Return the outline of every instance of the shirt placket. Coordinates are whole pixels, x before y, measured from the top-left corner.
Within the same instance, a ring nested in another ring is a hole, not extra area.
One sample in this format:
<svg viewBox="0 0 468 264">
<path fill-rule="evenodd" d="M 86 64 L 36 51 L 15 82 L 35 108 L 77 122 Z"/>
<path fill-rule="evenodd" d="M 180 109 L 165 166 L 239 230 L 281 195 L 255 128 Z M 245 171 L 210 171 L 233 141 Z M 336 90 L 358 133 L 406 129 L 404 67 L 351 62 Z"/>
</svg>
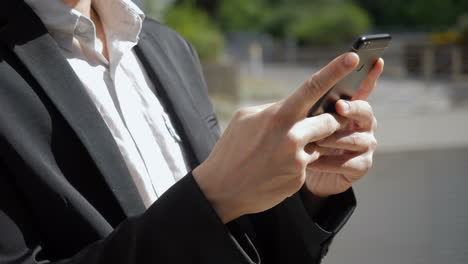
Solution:
<svg viewBox="0 0 468 264">
<path fill-rule="evenodd" d="M 172 123 L 154 94 L 152 94 L 149 90 L 141 91 L 142 98 L 148 106 L 149 118 L 149 122 L 154 124 L 151 127 L 153 134 L 162 150 L 165 160 L 172 171 L 172 175 L 176 181 L 182 178 L 187 173 L 187 169 L 182 152 L 181 143 L 181 139 L 173 127 Z"/>
<path fill-rule="evenodd" d="M 126 125 L 140 153 L 155 191 L 159 197 L 175 183 L 172 173 L 169 167 L 165 162 L 160 162 L 165 160 L 160 148 L 153 137 L 152 131 L 142 108 L 142 102 L 135 87 L 121 67 L 117 65 L 115 69 L 115 79 L 114 83 L 118 99 Z"/>
</svg>

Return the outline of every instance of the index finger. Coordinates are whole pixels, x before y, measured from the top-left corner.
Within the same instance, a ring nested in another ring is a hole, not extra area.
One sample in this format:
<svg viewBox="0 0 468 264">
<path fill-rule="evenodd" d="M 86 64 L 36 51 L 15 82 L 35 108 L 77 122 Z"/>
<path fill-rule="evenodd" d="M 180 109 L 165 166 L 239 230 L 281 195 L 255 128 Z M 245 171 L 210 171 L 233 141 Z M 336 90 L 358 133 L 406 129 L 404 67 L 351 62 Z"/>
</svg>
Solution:
<svg viewBox="0 0 468 264">
<path fill-rule="evenodd" d="M 295 121 L 300 120 L 306 117 L 307 113 L 314 104 L 332 87 L 340 80 L 352 71 L 357 65 L 359 61 L 359 58 L 357 54 L 353 52 L 348 52 L 336 58 L 326 66 L 312 76 L 299 88 L 283 101 L 283 112 L 291 119 Z"/>
</svg>

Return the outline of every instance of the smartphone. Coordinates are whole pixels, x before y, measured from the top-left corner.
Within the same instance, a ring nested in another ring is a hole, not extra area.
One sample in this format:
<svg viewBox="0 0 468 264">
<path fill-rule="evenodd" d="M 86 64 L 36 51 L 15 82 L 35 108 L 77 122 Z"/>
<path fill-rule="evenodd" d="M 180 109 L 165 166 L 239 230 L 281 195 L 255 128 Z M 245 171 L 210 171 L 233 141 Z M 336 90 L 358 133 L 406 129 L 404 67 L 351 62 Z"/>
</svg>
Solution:
<svg viewBox="0 0 468 264">
<path fill-rule="evenodd" d="M 339 99 L 350 100 L 359 88 L 362 82 L 367 76 L 374 65 L 383 54 L 385 49 L 390 44 L 391 36 L 388 34 L 376 34 L 374 35 L 365 35 L 358 38 L 353 45 L 350 51 L 357 53 L 360 59 L 358 66 L 350 73 L 330 89 L 309 111 L 308 116 L 315 116 L 324 113 L 335 113 L 335 104 Z"/>
</svg>

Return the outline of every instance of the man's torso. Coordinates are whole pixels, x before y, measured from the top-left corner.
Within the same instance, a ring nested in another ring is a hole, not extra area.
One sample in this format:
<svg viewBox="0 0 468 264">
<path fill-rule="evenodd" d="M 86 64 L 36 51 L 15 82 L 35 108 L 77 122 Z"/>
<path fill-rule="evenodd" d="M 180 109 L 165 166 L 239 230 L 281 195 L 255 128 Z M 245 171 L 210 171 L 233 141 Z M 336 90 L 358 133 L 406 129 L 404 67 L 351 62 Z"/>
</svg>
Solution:
<svg viewBox="0 0 468 264">
<path fill-rule="evenodd" d="M 16 17 L 11 17 L 7 25 L 0 33 L 1 48 L 0 73 L 2 86 L 0 100 L 0 128 L 2 177 L 7 183 L 1 187 L 17 190 L 14 198 L 21 206 L 13 206 L 12 197 L 7 207 L 12 209 L 11 215 L 17 215 L 27 233 L 43 242 L 44 250 L 53 252 L 58 257 L 70 255 L 91 241 L 105 237 L 126 217 L 142 213 L 144 207 L 119 150 L 108 128 L 80 82 L 52 39 L 38 20 L 24 5 Z M 196 58 L 188 44 L 169 29 L 148 19 L 143 26 L 142 40 L 135 51 L 154 83 L 159 97 L 166 102 L 166 107 L 186 144 L 191 166 L 207 157 L 219 134 L 216 119 L 209 101 L 201 72 Z M 63 241 L 71 237 L 75 238 L 73 242 L 64 245 Z"/>
</svg>

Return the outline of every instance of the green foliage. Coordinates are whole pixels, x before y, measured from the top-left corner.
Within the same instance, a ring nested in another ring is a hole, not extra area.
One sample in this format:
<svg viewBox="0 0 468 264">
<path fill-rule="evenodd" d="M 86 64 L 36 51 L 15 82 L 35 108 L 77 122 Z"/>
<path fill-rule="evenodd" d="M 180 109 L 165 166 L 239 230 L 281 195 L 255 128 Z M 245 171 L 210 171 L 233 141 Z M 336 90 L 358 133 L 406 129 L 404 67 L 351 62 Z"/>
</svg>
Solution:
<svg viewBox="0 0 468 264">
<path fill-rule="evenodd" d="M 183 3 L 175 5 L 166 12 L 164 16 L 164 22 L 173 29 L 175 30 L 190 42 L 194 47 L 196 49 L 201 60 L 215 60 L 220 54 L 224 47 L 224 38 L 221 32 L 211 20 L 207 13 L 204 11 L 195 7 L 190 1 L 188 1 Z"/>
<path fill-rule="evenodd" d="M 351 2 L 338 2 L 331 4 L 323 4 L 312 6 L 297 11 L 295 19 L 286 27 L 286 34 L 296 38 L 302 43 L 309 44 L 326 44 L 333 45 L 342 43 L 347 40 L 355 37 L 364 33 L 369 29 L 371 22 L 369 15 L 363 10 Z"/>
<path fill-rule="evenodd" d="M 378 26 L 385 26 L 398 27 L 412 29 L 417 29 L 433 31 L 438 30 L 452 26 L 456 23 L 458 17 L 462 14 L 468 12 L 468 1 L 464 0 L 414 0 L 410 1 L 406 0 L 356 0 L 365 10 L 369 10 Z"/>
<path fill-rule="evenodd" d="M 268 15 L 270 11 L 265 4 L 265 1 L 261 0 L 222 0 L 219 5 L 217 11 L 217 15 L 221 25 L 224 30 L 230 32 L 257 32 L 262 31 L 267 20 Z"/>
<path fill-rule="evenodd" d="M 468 45 L 468 13 L 461 15 L 458 20 L 457 26 L 457 30 L 458 30 L 460 35 L 459 37 L 459 41 L 462 43 L 467 43 Z"/>
<path fill-rule="evenodd" d="M 217 16 L 224 31 L 251 32 L 266 32 L 278 38 L 289 37 L 297 38 L 301 44 L 337 44 L 354 37 L 367 31 L 371 24 L 370 19 L 366 12 L 348 0 L 237 0 L 222 0 L 217 10 Z"/>
<path fill-rule="evenodd" d="M 296 36 L 305 43 L 312 42 L 324 38 L 324 43 L 333 43 L 345 38 L 340 35 L 352 35 L 366 31 L 372 21 L 377 27 L 412 31 L 416 30 L 433 31 L 444 31 L 454 26 L 459 16 L 468 12 L 468 0 L 322 0 L 193 0 L 200 6 L 208 9 L 215 18 L 219 20 L 223 31 L 238 31 L 265 32 L 277 37 Z M 337 32 L 337 39 L 332 39 L 336 36 L 330 36 L 332 32 Z M 345 33 L 349 26 L 350 34 Z"/>
</svg>

